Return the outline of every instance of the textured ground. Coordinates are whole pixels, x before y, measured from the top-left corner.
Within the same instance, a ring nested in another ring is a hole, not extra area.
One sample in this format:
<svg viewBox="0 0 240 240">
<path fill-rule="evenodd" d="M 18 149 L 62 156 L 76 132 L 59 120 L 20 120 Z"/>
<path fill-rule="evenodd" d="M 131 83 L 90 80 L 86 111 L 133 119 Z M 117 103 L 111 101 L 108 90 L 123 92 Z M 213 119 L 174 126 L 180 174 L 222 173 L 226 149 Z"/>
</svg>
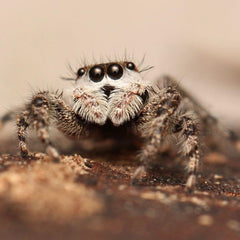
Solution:
<svg viewBox="0 0 240 240">
<path fill-rule="evenodd" d="M 0 154 L 0 233 L 1 239 L 92 239 L 181 239 L 240 239 L 240 160 L 236 158 L 227 158 L 223 155 L 212 153 L 205 156 L 201 175 L 199 177 L 195 193 L 189 195 L 184 192 L 184 185 L 186 178 L 184 171 L 184 162 L 174 159 L 170 156 L 165 156 L 163 161 L 134 186 L 130 186 L 130 177 L 137 166 L 128 151 L 117 154 L 92 154 L 91 159 L 83 158 L 76 154 L 63 156 L 62 164 L 53 164 L 45 154 L 36 153 L 34 158 L 24 161 L 16 155 Z M 2 141 L 0 150 L 12 147 L 10 141 L 6 144 Z"/>
</svg>

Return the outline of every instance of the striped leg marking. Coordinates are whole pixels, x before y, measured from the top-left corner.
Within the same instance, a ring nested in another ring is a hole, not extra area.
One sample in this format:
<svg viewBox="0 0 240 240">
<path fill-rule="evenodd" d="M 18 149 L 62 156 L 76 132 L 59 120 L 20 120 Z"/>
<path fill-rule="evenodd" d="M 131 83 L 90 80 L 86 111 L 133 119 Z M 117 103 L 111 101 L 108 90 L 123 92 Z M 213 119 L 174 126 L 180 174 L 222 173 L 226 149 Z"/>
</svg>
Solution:
<svg viewBox="0 0 240 240">
<path fill-rule="evenodd" d="M 190 117 L 183 116 L 180 121 L 182 124 L 182 132 L 183 138 L 182 147 L 183 153 L 187 156 L 189 160 L 187 166 L 188 171 L 189 175 L 186 184 L 186 189 L 191 192 L 194 189 L 196 181 L 196 176 L 198 172 L 200 159 L 199 149 L 198 130 L 196 124 L 193 119 L 189 118 Z"/>
<path fill-rule="evenodd" d="M 27 116 L 29 115 L 28 111 L 26 111 L 21 114 L 21 115 L 17 117 L 17 131 L 19 143 L 19 147 L 21 156 L 24 158 L 28 157 L 28 150 L 26 144 L 26 129 L 28 128 L 29 124 L 27 121 Z"/>
</svg>

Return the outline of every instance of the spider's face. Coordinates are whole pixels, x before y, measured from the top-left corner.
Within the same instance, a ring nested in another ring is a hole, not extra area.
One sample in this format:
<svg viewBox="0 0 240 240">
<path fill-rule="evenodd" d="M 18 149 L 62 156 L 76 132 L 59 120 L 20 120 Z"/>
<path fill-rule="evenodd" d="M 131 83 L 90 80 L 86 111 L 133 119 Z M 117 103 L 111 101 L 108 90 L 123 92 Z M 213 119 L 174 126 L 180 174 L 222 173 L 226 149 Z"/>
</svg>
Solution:
<svg viewBox="0 0 240 240">
<path fill-rule="evenodd" d="M 135 117 L 143 104 L 143 99 L 141 96 L 145 92 L 145 88 L 143 85 L 143 81 L 142 76 L 133 62 L 113 62 L 109 63 L 100 64 L 79 68 L 76 74 L 77 75 L 76 84 L 73 93 L 74 103 L 73 109 L 76 113 L 87 121 L 96 123 L 101 125 L 105 123 L 107 119 L 110 119 L 115 126 L 119 125 Z"/>
<path fill-rule="evenodd" d="M 109 63 L 101 64 L 85 67 L 79 68 L 77 72 L 77 78 L 76 87 L 89 91 L 97 91 L 101 92 L 107 96 L 105 97 L 109 97 L 111 93 L 114 89 L 123 89 L 129 87 L 133 83 L 141 83 L 142 78 L 136 67 L 134 63 L 130 62 L 123 62 L 119 63 Z"/>
</svg>

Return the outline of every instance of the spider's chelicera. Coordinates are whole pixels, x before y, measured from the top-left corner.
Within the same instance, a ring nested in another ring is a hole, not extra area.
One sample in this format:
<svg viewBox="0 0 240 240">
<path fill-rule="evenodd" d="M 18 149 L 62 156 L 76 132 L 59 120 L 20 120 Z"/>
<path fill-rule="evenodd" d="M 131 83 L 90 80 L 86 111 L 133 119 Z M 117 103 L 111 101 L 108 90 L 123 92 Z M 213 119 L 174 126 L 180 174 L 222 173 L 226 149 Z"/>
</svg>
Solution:
<svg viewBox="0 0 240 240">
<path fill-rule="evenodd" d="M 133 180 L 138 177 L 154 158 L 157 158 L 159 150 L 165 145 L 167 136 L 174 135 L 179 139 L 180 147 L 182 152 L 188 159 L 187 165 L 188 175 L 186 186 L 187 190 L 192 190 L 195 184 L 200 160 L 199 147 L 199 139 L 198 135 L 199 129 L 197 122 L 202 126 L 206 128 L 210 125 L 216 125 L 216 120 L 201 106 L 184 91 L 176 85 L 175 81 L 167 77 L 163 77 L 155 81 L 150 81 L 142 77 L 142 72 L 146 70 L 139 70 L 137 66 L 132 62 L 122 61 L 124 62 L 116 62 L 102 63 L 94 65 L 81 67 L 76 71 L 76 76 L 71 80 L 75 80 L 74 85 L 71 91 L 64 91 L 60 94 L 48 91 L 42 91 L 35 94 L 17 118 L 18 135 L 20 150 L 22 157 L 28 157 L 28 150 L 26 144 L 26 131 L 29 126 L 33 126 L 42 142 L 46 144 L 46 151 L 53 160 L 60 161 L 60 155 L 50 140 L 48 127 L 53 123 L 62 132 L 68 136 L 79 138 L 84 135 L 91 137 L 95 136 L 97 131 L 102 138 L 109 137 L 118 139 L 125 130 L 136 138 L 142 139 L 142 144 L 140 153 L 138 157 L 142 164 L 136 171 L 133 176 Z M 70 92 L 70 103 L 65 100 L 64 95 L 68 92 Z M 2 117 L 2 122 L 10 118 L 11 114 L 9 113 Z M 229 131 L 229 138 L 236 142 L 238 138 L 232 138 L 232 132 Z"/>
</svg>

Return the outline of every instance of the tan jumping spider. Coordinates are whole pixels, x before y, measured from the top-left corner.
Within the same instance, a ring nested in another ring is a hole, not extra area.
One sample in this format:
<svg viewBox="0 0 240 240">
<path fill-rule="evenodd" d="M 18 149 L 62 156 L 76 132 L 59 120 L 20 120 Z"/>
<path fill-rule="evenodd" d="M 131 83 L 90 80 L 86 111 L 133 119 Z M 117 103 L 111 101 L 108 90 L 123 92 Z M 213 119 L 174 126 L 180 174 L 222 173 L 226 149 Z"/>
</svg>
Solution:
<svg viewBox="0 0 240 240">
<path fill-rule="evenodd" d="M 177 86 L 176 82 L 172 79 L 168 77 L 163 77 L 155 81 L 150 81 L 143 78 L 142 73 L 145 69 L 140 70 L 133 62 L 125 61 L 112 62 L 90 65 L 79 68 L 72 78 L 66 79 L 75 81 L 74 85 L 71 90 L 70 94 L 66 93 L 71 100 L 68 104 L 62 94 L 46 91 L 41 91 L 34 95 L 23 111 L 17 116 L 17 129 L 21 156 L 25 158 L 28 156 L 28 150 L 26 144 L 26 131 L 29 126 L 33 127 L 36 131 L 39 138 L 46 146 L 46 152 L 54 161 L 60 161 L 61 157 L 50 140 L 49 133 L 49 127 L 52 123 L 62 132 L 68 136 L 79 138 L 83 136 L 94 137 L 98 132 L 98 136 L 118 138 L 118 133 L 127 132 L 137 138 L 143 139 L 140 154 L 137 156 L 142 164 L 133 175 L 133 179 L 138 178 L 156 156 L 168 135 L 176 135 L 182 152 L 188 159 L 187 167 L 188 175 L 186 185 L 186 189 L 190 191 L 194 188 L 198 171 L 200 161 L 199 144 L 199 126 L 205 127 L 216 124 L 217 120 L 214 118 L 187 93 Z M 236 142 L 239 139 L 230 130 L 227 134 L 230 139 Z M 2 118 L 2 122 L 6 121 L 9 115 L 6 115 Z"/>
</svg>

